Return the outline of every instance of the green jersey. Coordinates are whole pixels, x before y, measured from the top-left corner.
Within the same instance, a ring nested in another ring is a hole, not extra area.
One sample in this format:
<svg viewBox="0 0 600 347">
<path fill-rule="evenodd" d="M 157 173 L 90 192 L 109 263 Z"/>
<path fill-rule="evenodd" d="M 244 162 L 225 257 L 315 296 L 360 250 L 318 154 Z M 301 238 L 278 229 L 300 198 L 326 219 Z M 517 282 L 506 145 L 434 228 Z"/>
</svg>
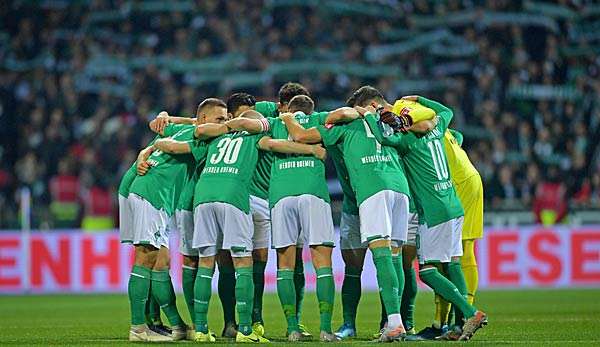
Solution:
<svg viewBox="0 0 600 347">
<path fill-rule="evenodd" d="M 250 184 L 250 195 L 252 195 L 260 198 L 266 200 L 268 199 L 268 194 L 271 174 L 271 170 L 273 161 L 273 156 L 271 152 L 260 151 L 258 161 L 252 178 Z"/>
<path fill-rule="evenodd" d="M 181 192 L 187 181 L 189 173 L 195 164 L 193 158 L 190 154 L 171 154 L 165 153 L 159 150 L 155 150 L 147 160 L 151 167 L 145 175 L 141 176 L 136 176 L 131 185 L 130 192 L 142 197 L 157 209 L 161 209 L 166 211 L 168 215 L 172 215 L 174 211 Z M 175 140 L 191 143 L 193 142 L 195 126 L 191 125 L 181 125 L 169 124 L 165 129 L 164 136 L 169 137 Z"/>
<path fill-rule="evenodd" d="M 258 141 L 265 135 L 260 134 L 254 135 L 243 132 L 237 132 L 223 135 L 212 140 L 208 146 L 205 165 L 195 187 L 194 202 L 194 208 L 203 203 L 221 202 L 230 204 L 249 214 L 250 182 L 255 171 L 259 155 Z M 198 155 L 194 154 L 194 158 L 198 159 Z"/>
<path fill-rule="evenodd" d="M 352 188 L 347 167 L 345 163 L 341 145 L 337 144 L 337 145 L 326 147 L 329 157 L 331 158 L 337 173 L 338 180 L 341 186 L 343 194 L 342 212 L 353 215 L 358 215 L 359 212 L 356 200 L 356 194 Z"/>
<path fill-rule="evenodd" d="M 352 187 L 356 195 L 358 205 L 371 196 L 383 190 L 391 190 L 410 196 L 407 181 L 397 152 L 391 147 L 383 146 L 378 142 L 365 121 L 360 118 L 349 123 L 330 127 L 321 126 L 317 128 L 321 135 L 325 146 L 340 145 Z"/>
<path fill-rule="evenodd" d="M 125 172 L 121 180 L 118 190 L 118 194 L 126 198 L 129 194 L 129 189 L 133 181 L 137 175 L 137 164 L 135 161 L 130 168 Z M 156 135 L 154 139 L 148 144 L 148 146 L 152 145 L 157 139 L 161 138 L 161 135 Z M 169 130 L 172 131 L 172 129 Z"/>
<path fill-rule="evenodd" d="M 268 200 L 268 195 L 271 171 L 273 160 L 273 156 L 271 152 L 260 151 L 259 153 L 259 157 L 256 169 L 250 184 L 250 194 L 265 200 Z M 266 118 L 273 118 L 278 116 L 277 103 L 266 101 L 260 101 L 255 104 L 255 111 L 259 112 Z"/>
<path fill-rule="evenodd" d="M 322 199 L 328 203 L 330 200 L 325 173 L 325 165 L 321 160 L 311 155 L 304 155 L 273 153 L 274 158 L 271 173 L 271 179 L 269 193 L 269 199 L 270 207 L 272 207 L 280 200 L 285 197 L 307 194 L 313 195 Z M 328 112 L 322 112 L 309 115 L 301 113 L 297 113 L 295 117 L 298 122 L 305 128 L 310 128 L 322 124 L 327 116 Z M 279 118 L 268 118 L 269 128 L 268 134 L 275 139 L 289 139 L 289 134 L 286 126 Z"/>
<path fill-rule="evenodd" d="M 262 114 L 265 118 L 276 118 L 280 115 L 279 114 L 277 107 L 277 103 L 268 101 L 258 101 L 260 102 L 256 102 L 254 109 L 258 112 Z"/>
<path fill-rule="evenodd" d="M 176 209 L 178 210 L 193 211 L 194 192 L 196 184 L 204 167 L 207 150 L 208 146 L 206 142 L 197 140 L 192 146 L 192 154 L 196 161 L 196 165 L 191 168 L 192 170 L 188 174 L 188 179 L 180 194 Z"/>
<path fill-rule="evenodd" d="M 444 134 L 453 116 L 452 111 L 448 108 L 438 103 L 419 96 L 419 103 L 434 110 L 439 118 L 437 126 L 427 134 L 421 135 L 410 133 L 404 135 L 400 134 L 384 137 L 374 115 L 370 114 L 366 116 L 367 121 L 377 138 L 384 144 L 394 146 L 403 157 L 408 178 L 415 195 L 415 202 L 418 209 L 423 211 L 423 217 L 428 226 L 432 227 L 464 215 L 463 209 L 451 181 L 443 143 Z"/>
<path fill-rule="evenodd" d="M 129 189 L 137 174 L 136 169 L 136 163 L 134 162 L 130 168 L 125 172 L 120 182 L 118 189 L 118 194 L 126 198 L 129 194 Z"/>
</svg>

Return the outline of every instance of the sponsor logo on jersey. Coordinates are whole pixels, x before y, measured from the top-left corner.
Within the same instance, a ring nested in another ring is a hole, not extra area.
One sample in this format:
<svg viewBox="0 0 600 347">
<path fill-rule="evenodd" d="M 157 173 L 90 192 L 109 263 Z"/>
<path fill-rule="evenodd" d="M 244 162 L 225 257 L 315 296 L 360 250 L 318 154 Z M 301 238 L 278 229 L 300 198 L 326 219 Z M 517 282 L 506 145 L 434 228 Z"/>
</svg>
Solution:
<svg viewBox="0 0 600 347">
<path fill-rule="evenodd" d="M 279 163 L 279 169 L 283 170 L 284 169 L 303 168 L 307 167 L 314 168 L 315 164 L 314 160 L 302 160 L 298 161 L 291 161 L 287 162 Z"/>
<path fill-rule="evenodd" d="M 365 156 L 361 158 L 361 162 L 362 164 L 366 164 L 380 162 L 390 162 L 392 161 L 392 157 L 388 154 L 389 155 L 371 155 Z"/>
<path fill-rule="evenodd" d="M 237 174 L 239 173 L 239 169 L 234 167 L 227 167 L 212 166 L 208 167 L 205 167 L 203 173 L 216 174 L 222 174 L 226 173 L 231 174 Z"/>
</svg>

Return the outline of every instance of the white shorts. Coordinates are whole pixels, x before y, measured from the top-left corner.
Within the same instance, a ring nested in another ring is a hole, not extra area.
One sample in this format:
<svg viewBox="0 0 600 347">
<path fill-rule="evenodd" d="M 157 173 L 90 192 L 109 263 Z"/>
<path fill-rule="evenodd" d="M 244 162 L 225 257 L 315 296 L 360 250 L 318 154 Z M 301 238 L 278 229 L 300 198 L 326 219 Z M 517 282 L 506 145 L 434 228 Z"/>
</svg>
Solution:
<svg viewBox="0 0 600 347">
<path fill-rule="evenodd" d="M 464 218 L 462 216 L 432 227 L 423 226 L 419 229 L 417 245 L 418 251 L 418 256 L 420 264 L 424 264 L 428 262 L 441 262 L 443 263 L 450 262 L 452 257 L 459 257 L 463 255 L 462 244 L 462 227 Z"/>
<path fill-rule="evenodd" d="M 373 195 L 362 202 L 359 207 L 360 221 L 361 242 L 369 242 L 372 240 L 380 238 L 394 240 L 396 245 L 400 245 L 407 240 L 409 197 L 405 194 L 389 190 L 384 190 Z"/>
<path fill-rule="evenodd" d="M 368 246 L 366 242 L 361 242 L 360 225 L 360 220 L 358 215 L 354 215 L 342 212 L 341 216 L 340 225 L 340 245 L 342 250 L 351 249 L 364 249 Z"/>
<path fill-rule="evenodd" d="M 253 242 L 253 249 L 261 249 L 268 248 L 269 244 L 269 238 L 271 231 L 271 220 L 270 216 L 269 205 L 267 201 L 261 198 L 250 195 L 250 210 L 254 227 L 254 231 L 252 240 Z"/>
<path fill-rule="evenodd" d="M 278 201 L 271 210 L 272 226 L 272 246 L 277 249 L 293 245 L 297 246 L 306 244 L 313 245 L 321 245 L 334 246 L 334 230 L 331 213 L 331 208 L 329 204 L 323 200 L 315 196 L 307 194 L 302 195 L 286 197 Z"/>
<path fill-rule="evenodd" d="M 194 225 L 193 248 L 197 248 L 201 257 L 207 257 L 216 255 L 218 249 L 230 250 L 233 257 L 243 257 L 250 256 L 253 249 L 252 242 L 253 228 L 251 215 L 245 213 L 236 207 L 230 204 L 219 202 L 202 203 L 196 207 L 194 211 Z"/>
<path fill-rule="evenodd" d="M 175 215 L 175 224 L 177 229 L 179 233 L 180 241 L 180 253 L 186 256 L 199 256 L 198 250 L 193 248 L 194 222 L 194 217 L 192 211 L 182 210 L 176 210 Z"/>
<path fill-rule="evenodd" d="M 120 239 L 121 243 L 133 243 L 133 216 L 130 207 L 128 198 L 121 195 L 118 196 L 119 212 L 119 229 Z"/>
<path fill-rule="evenodd" d="M 169 248 L 169 236 L 171 219 L 168 215 L 166 211 L 157 209 L 146 200 L 136 194 L 130 193 L 127 199 L 132 216 L 132 235 L 133 237 L 131 241 L 134 245 L 147 244 L 154 246 L 156 248 L 164 247 Z"/>
<path fill-rule="evenodd" d="M 416 248 L 416 239 L 418 231 L 419 225 L 419 215 L 416 213 L 410 213 L 409 211 L 407 240 L 405 244 L 411 246 L 415 246 Z"/>
</svg>

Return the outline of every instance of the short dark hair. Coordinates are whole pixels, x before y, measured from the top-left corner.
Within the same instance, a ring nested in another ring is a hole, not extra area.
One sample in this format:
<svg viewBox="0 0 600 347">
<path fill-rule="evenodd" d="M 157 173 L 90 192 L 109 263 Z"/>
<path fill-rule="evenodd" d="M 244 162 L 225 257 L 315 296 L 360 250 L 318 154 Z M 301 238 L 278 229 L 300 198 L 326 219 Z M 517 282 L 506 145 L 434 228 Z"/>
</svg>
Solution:
<svg viewBox="0 0 600 347">
<path fill-rule="evenodd" d="M 234 115 L 241 106 L 248 106 L 253 107 L 256 103 L 256 99 L 253 95 L 243 92 L 238 92 L 233 94 L 228 98 L 226 103 L 227 107 L 227 111 Z"/>
<path fill-rule="evenodd" d="M 280 88 L 278 93 L 279 99 L 279 104 L 288 104 L 292 98 L 298 95 L 303 95 L 310 96 L 309 92 L 304 86 L 299 83 L 293 82 L 287 82 Z"/>
<path fill-rule="evenodd" d="M 227 106 L 224 101 L 218 98 L 207 98 L 204 100 L 198 105 L 197 110 L 197 114 L 200 114 L 205 109 L 211 107 L 209 108 L 218 107 L 227 108 Z"/>
<path fill-rule="evenodd" d="M 384 98 L 381 92 L 377 89 L 369 85 L 361 87 L 357 90 L 348 98 L 346 102 L 347 106 L 351 107 L 355 106 L 359 106 L 363 107 L 368 105 L 373 99 L 379 102 L 383 102 Z"/>
<path fill-rule="evenodd" d="M 314 103 L 312 99 L 308 96 L 304 95 L 297 95 L 291 99 L 288 105 L 288 110 L 291 112 L 295 112 L 300 111 L 307 115 L 312 114 L 314 110 Z"/>
</svg>

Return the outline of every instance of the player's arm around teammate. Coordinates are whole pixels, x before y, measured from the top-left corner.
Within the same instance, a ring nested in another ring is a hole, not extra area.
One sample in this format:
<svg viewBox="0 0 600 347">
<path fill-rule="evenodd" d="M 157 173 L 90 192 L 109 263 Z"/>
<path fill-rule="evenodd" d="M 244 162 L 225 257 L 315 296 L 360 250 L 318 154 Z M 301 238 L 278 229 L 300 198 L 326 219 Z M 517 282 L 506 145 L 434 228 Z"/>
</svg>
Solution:
<svg viewBox="0 0 600 347">
<path fill-rule="evenodd" d="M 421 97 L 410 97 L 435 111 L 439 118 L 439 123 L 434 130 L 424 136 L 404 135 L 393 135 L 385 139 L 372 113 L 367 115 L 368 123 L 377 138 L 392 144 L 403 154 L 408 176 L 411 180 L 420 205 L 424 212 L 424 217 L 428 227 L 419 230 L 419 255 L 421 279 L 438 294 L 455 305 L 466 318 L 465 324 L 460 333 L 451 333 L 447 337 L 467 340 L 483 325 L 487 322 L 485 314 L 475 308 L 466 301 L 467 291 L 459 260 L 462 253 L 462 246 L 460 241 L 461 227 L 464 212 L 450 180 L 446 156 L 441 142 L 453 115 L 451 110 L 440 103 Z M 449 280 L 439 273 L 438 264 L 447 272 Z"/>
<path fill-rule="evenodd" d="M 182 286 L 187 307 L 193 320 L 194 316 L 193 290 L 198 268 L 198 252 L 191 246 L 193 235 L 193 214 L 191 213 L 194 187 L 196 181 L 195 168 L 203 166 L 206 149 L 206 145 L 201 141 L 193 141 L 193 145 L 189 142 L 166 137 L 155 141 L 153 145 L 147 148 L 148 153 L 155 151 L 175 155 L 192 154 L 196 160 L 196 164 L 188 170 L 188 178 L 178 199 L 174 215 L 174 223 L 179 231 L 180 243 L 180 251 L 183 256 Z M 179 128 L 185 128 L 193 134 L 196 130 L 193 125 L 197 124 L 202 128 L 219 129 L 224 132 L 227 128 L 217 126 L 227 118 L 223 102 L 217 99 L 208 98 L 198 106 L 196 117 L 192 123 Z M 187 333 L 188 338 L 193 338 L 193 329 Z M 165 130 L 155 129 L 165 135 Z M 168 252 L 165 259 L 168 261 Z M 171 184 L 166 182 L 163 184 Z"/>
</svg>

